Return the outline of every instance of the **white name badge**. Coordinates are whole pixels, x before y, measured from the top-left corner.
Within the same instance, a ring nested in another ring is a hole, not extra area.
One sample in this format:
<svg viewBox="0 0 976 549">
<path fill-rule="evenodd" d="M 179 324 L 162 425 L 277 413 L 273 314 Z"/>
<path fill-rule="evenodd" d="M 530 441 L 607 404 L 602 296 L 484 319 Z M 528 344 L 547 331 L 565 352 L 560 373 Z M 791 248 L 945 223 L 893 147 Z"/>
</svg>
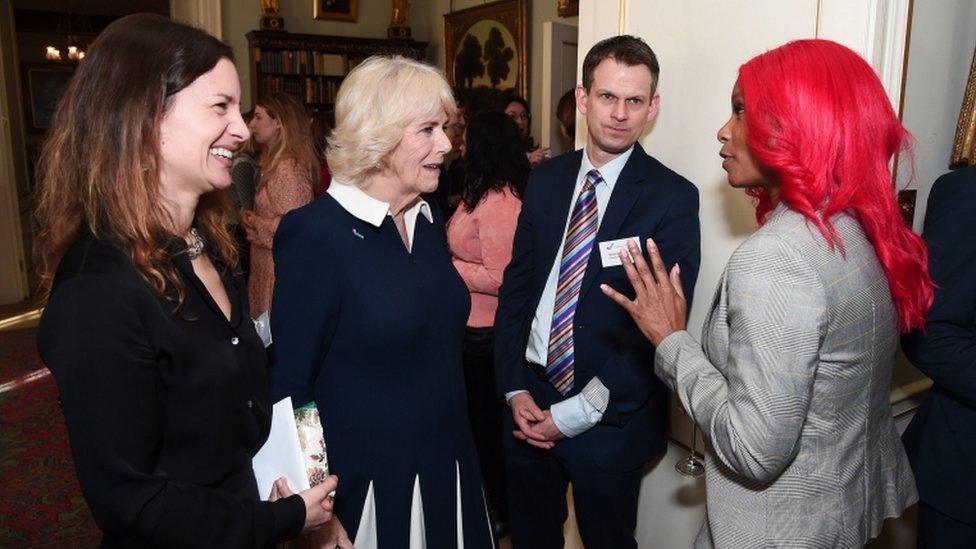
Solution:
<svg viewBox="0 0 976 549">
<path fill-rule="evenodd" d="M 636 242 L 638 249 L 641 249 L 640 239 L 635 236 L 625 238 L 609 241 L 605 241 L 598 244 L 600 251 L 603 268 L 621 265 L 620 250 L 626 250 L 628 241 L 632 241 Z"/>
</svg>

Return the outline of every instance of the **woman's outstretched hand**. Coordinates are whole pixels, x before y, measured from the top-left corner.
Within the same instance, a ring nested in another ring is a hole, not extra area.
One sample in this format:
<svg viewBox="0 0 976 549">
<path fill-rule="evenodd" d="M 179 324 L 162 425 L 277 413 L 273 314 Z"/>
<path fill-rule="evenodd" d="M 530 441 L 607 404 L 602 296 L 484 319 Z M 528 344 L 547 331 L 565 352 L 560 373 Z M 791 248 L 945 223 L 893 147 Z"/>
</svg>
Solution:
<svg viewBox="0 0 976 549">
<path fill-rule="evenodd" d="M 685 329 L 687 321 L 687 306 L 680 278 L 680 268 L 676 263 L 668 274 L 656 245 L 650 237 L 646 242 L 646 247 L 651 263 L 649 267 L 635 241 L 629 241 L 626 250 L 621 250 L 620 255 L 623 266 L 636 295 L 632 301 L 606 284 L 601 284 L 600 288 L 605 294 L 627 310 L 639 328 L 655 347 L 671 333 Z"/>
</svg>

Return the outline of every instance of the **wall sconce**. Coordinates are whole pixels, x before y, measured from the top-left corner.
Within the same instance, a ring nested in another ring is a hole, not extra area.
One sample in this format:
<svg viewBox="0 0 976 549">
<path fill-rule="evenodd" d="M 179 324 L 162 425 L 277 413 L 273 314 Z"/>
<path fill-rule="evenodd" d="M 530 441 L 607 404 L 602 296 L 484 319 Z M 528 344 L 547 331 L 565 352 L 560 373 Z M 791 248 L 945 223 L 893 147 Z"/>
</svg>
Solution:
<svg viewBox="0 0 976 549">
<path fill-rule="evenodd" d="M 53 46 L 46 46 L 46 60 L 59 61 L 62 59 L 60 50 Z"/>
</svg>

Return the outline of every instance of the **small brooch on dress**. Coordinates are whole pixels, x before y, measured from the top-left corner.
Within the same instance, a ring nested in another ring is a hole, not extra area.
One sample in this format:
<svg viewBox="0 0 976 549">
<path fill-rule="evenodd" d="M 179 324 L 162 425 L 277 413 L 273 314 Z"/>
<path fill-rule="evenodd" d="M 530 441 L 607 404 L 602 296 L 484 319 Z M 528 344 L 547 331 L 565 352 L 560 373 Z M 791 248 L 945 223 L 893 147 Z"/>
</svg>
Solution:
<svg viewBox="0 0 976 549">
<path fill-rule="evenodd" d="M 365 239 L 365 236 L 359 232 L 356 228 L 353 228 L 352 231 L 353 234 L 357 237 L 361 239 Z"/>
</svg>

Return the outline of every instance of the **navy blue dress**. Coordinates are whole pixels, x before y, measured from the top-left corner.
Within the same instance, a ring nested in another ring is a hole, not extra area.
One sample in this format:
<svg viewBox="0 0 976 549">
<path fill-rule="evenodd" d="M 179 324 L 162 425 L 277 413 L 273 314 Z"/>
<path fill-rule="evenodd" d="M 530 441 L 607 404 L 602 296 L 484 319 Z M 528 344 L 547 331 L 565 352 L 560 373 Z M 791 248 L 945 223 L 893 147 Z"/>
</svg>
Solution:
<svg viewBox="0 0 976 549">
<path fill-rule="evenodd" d="M 461 504 L 465 549 L 493 546 L 486 511 L 479 468 L 467 416 L 461 354 L 464 329 L 470 305 L 467 289 L 450 262 L 442 220 L 417 217 L 411 253 L 406 249 L 390 216 L 378 228 L 351 215 L 329 194 L 309 204 L 284 216 L 273 243 L 276 278 L 271 318 L 276 358 L 271 374 L 273 400 L 291 396 L 295 407 L 314 400 L 321 414 L 331 471 L 340 478 L 335 510 L 351 538 L 355 540 L 370 483 L 374 492 L 378 545 L 383 548 L 408 547 L 414 484 L 419 477 L 427 548 L 458 546 L 457 501 Z"/>
</svg>

